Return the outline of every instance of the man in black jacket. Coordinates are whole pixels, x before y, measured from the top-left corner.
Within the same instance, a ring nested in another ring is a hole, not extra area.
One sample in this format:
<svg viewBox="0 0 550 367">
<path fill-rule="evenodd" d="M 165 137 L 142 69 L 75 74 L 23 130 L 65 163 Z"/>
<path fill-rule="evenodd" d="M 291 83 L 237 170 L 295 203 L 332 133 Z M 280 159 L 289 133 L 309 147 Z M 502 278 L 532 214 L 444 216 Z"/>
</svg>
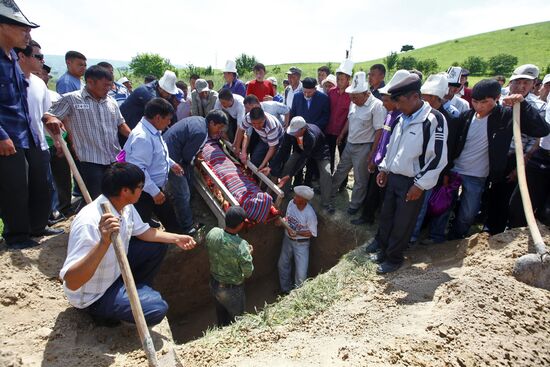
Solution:
<svg viewBox="0 0 550 367">
<path fill-rule="evenodd" d="M 309 159 L 316 164 L 318 168 L 320 176 L 320 186 L 322 201 L 326 210 L 330 213 L 334 213 L 334 208 L 329 204 L 332 181 L 330 167 L 330 155 L 328 145 L 325 140 L 325 136 L 318 126 L 307 123 L 302 117 L 298 116 L 292 119 L 283 138 L 283 141 L 275 157 L 271 160 L 270 165 L 261 171 L 267 174 L 272 173 L 272 175 L 280 178 L 278 186 L 288 191 L 291 178 L 304 168 Z"/>
<path fill-rule="evenodd" d="M 466 236 L 472 224 L 479 209 L 480 199 L 485 187 L 486 178 L 494 179 L 502 177 L 506 169 L 506 158 L 512 138 L 512 109 L 498 104 L 501 88 L 499 83 L 495 80 L 485 79 L 475 85 L 472 92 L 472 98 L 473 110 L 462 113 L 457 120 L 458 130 L 452 171 L 458 174 L 462 180 L 462 191 L 460 195 L 460 205 L 458 213 L 449 232 L 449 239 L 462 238 Z M 547 135 L 550 131 L 549 127 L 534 108 L 527 103 L 521 94 L 514 94 L 503 99 L 503 105 L 510 106 L 520 101 L 521 117 L 521 131 L 530 136 L 538 137 Z"/>
</svg>

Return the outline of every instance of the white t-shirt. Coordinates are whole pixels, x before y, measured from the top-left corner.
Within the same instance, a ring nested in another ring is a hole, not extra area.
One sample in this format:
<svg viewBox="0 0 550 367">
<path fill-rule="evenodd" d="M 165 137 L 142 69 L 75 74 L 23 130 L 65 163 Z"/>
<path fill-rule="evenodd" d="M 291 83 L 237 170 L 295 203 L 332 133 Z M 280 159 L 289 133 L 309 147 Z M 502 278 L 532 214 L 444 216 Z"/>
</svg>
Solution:
<svg viewBox="0 0 550 367">
<path fill-rule="evenodd" d="M 476 177 L 487 177 L 489 174 L 489 157 L 488 148 L 487 125 L 488 116 L 478 119 L 474 113 L 467 135 L 464 147 L 459 157 L 454 162 L 454 166 L 453 171 L 464 175 Z M 502 159 L 506 159 L 506 157 L 502 157 Z"/>
<path fill-rule="evenodd" d="M 540 147 L 546 150 L 550 150 L 550 134 L 540 139 Z M 550 124 L 550 109 L 547 105 L 550 104 L 550 93 L 547 99 L 547 103 L 545 114 L 545 119 L 548 124 Z"/>
<path fill-rule="evenodd" d="M 317 218 L 314 210 L 312 206 L 308 203 L 304 209 L 300 211 L 295 204 L 293 200 L 291 200 L 288 205 L 286 214 L 286 218 L 289 225 L 292 229 L 298 232 L 307 230 L 311 232 L 312 237 L 317 237 Z M 301 236 L 297 235 L 295 239 L 303 239 L 308 238 Z M 286 230 L 285 233 L 288 237 L 288 233 Z"/>
<path fill-rule="evenodd" d="M 27 89 L 27 101 L 32 125 L 39 131 L 40 144 L 41 150 L 48 150 L 48 145 L 45 138 L 44 131 L 44 126 L 41 119 L 44 113 L 48 111 L 52 104 L 50 94 L 44 81 L 35 75 L 31 73 L 29 78 L 26 79 L 29 85 Z"/>
<path fill-rule="evenodd" d="M 265 102 L 260 102 L 261 107 L 264 111 L 265 112 L 270 114 L 276 117 L 283 126 L 284 126 L 284 115 L 285 115 L 290 112 L 290 107 L 282 103 L 274 101 L 263 101 Z"/>
<path fill-rule="evenodd" d="M 101 195 L 91 203 L 85 206 L 77 215 L 71 225 L 66 259 L 60 273 L 60 278 L 64 279 L 66 272 L 77 262 L 87 255 L 92 248 L 99 243 L 101 237 L 98 227 L 102 212 L 100 204 L 109 201 L 105 196 Z M 102 296 L 105 292 L 118 278 L 121 273 L 112 244 L 104 256 L 91 279 L 81 287 L 75 291 L 68 289 L 64 281 L 64 291 L 70 304 L 79 309 L 88 307 Z M 128 205 L 123 208 L 122 213 L 118 213 L 111 203 L 111 212 L 120 219 L 120 237 L 127 253 L 131 236 L 139 236 L 150 228 L 149 224 L 144 223 L 133 205 Z"/>
<path fill-rule="evenodd" d="M 302 82 L 300 82 L 298 86 L 295 90 L 291 87 L 293 86 L 288 86 L 285 92 L 286 93 L 285 98 L 285 103 L 290 109 L 292 106 L 294 95 L 298 93 L 299 92 L 303 91 L 303 89 Z"/>
<path fill-rule="evenodd" d="M 233 94 L 234 103 L 228 108 L 223 108 L 221 104 L 219 99 L 215 102 L 214 109 L 222 109 L 228 113 L 231 117 L 237 120 L 237 125 L 242 128 L 242 124 L 244 120 L 245 116 L 245 110 L 243 102 L 244 98 L 237 94 Z"/>
<path fill-rule="evenodd" d="M 348 120 L 349 124 L 347 142 L 354 144 L 361 144 L 374 142 L 375 131 L 383 128 L 387 112 L 381 101 L 377 99 L 374 95 L 370 94 L 365 104 L 361 106 L 351 103 L 348 115 Z"/>
</svg>

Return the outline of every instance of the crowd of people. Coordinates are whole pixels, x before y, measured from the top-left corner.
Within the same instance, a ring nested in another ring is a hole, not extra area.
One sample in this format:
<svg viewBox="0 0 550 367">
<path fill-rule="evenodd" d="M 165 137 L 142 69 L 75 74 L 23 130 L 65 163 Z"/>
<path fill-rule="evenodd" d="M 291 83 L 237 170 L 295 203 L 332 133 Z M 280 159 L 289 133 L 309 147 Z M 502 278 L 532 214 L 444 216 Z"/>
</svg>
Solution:
<svg viewBox="0 0 550 367">
<path fill-rule="evenodd" d="M 381 64 L 372 65 L 368 71 L 354 71 L 353 60 L 344 60 L 334 73 L 326 66 L 318 68 L 316 77 L 304 76 L 298 67 L 290 67 L 281 94 L 275 77 L 266 78 L 266 67 L 259 63 L 253 67 L 255 79 L 244 83 L 237 73 L 235 61 L 229 59 L 222 71 L 226 84 L 218 91 L 198 75 L 192 75 L 187 83 L 168 70 L 158 80 L 153 76 L 135 89 L 126 76 L 114 82 L 114 67 L 105 61 L 89 67 L 82 52 L 66 52 L 67 71 L 56 81 L 56 91 L 48 90 L 49 71 L 40 44 L 30 38 L 30 30 L 39 26 L 26 18 L 12 0 L 0 3 L 0 169 L 0 212 L 4 225 L 3 237 L 9 249 L 22 249 L 40 245 L 34 238 L 63 232 L 50 226 L 76 213 L 70 229 L 67 257 L 60 274 L 70 304 L 87 311 L 99 322 L 134 321 L 109 236 L 118 231 L 126 248 L 147 322 L 152 325 L 160 321 L 168 309 L 160 294 L 150 287 L 169 243 L 188 251 L 196 245 L 193 236 L 202 229 L 194 219 L 190 202 L 194 161 L 202 160 L 201 147 L 210 139 L 230 141 L 234 157 L 245 165 L 249 161 L 287 193 L 295 191 L 286 211 L 285 234 L 278 265 L 282 293 L 301 285 L 307 276 L 310 241 L 317 236 L 317 216 L 311 201 L 317 191 L 320 195 L 319 208 L 329 215 L 335 213 L 335 199 L 348 185 L 352 188 L 347 212 L 353 225 L 372 224 L 378 216 L 377 237 L 366 247 L 381 274 L 397 271 L 403 263 L 405 250 L 412 244 L 433 244 L 466 236 L 482 210 L 484 229 L 492 234 L 526 224 L 517 183 L 512 128 L 512 105 L 519 103 L 523 149 L 529 191 L 536 215 L 542 214 L 550 192 L 550 110 L 546 109 L 550 87 L 550 73 L 539 82 L 539 68 L 531 64 L 518 66 L 507 81 L 501 76 L 482 80 L 468 88 L 468 71 L 458 66 L 426 77 L 416 70 L 397 70 L 386 85 L 386 68 Z M 244 311 L 244 279 L 253 273 L 252 247 L 238 235 L 246 220 L 246 212 L 235 206 L 226 213 L 226 228 L 213 228 L 206 237 L 212 275 L 210 286 L 217 306 L 219 324 L 224 326 Z M 73 203 L 83 194 L 74 183 L 61 147 L 66 140 L 92 201 L 85 206 Z M 102 214 L 101 203 L 110 202 L 113 214 Z M 422 226 L 428 225 L 428 238 L 421 239 Z M 353 184 L 347 181 L 353 169 Z"/>
</svg>

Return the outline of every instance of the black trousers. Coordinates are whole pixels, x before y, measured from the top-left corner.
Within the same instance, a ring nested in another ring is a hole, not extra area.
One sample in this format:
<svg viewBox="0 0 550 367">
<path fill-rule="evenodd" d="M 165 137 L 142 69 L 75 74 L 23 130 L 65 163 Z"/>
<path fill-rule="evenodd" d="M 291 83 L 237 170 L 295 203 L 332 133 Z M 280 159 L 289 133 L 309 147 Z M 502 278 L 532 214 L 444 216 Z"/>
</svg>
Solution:
<svg viewBox="0 0 550 367">
<path fill-rule="evenodd" d="M 530 199 L 536 216 L 542 214 L 547 199 L 550 194 L 550 151 L 539 149 L 533 156 L 526 166 L 526 176 Z M 517 227 L 526 226 L 526 221 L 519 187 L 516 187 L 510 200 L 509 217 L 509 227 Z"/>
<path fill-rule="evenodd" d="M 389 173 L 386 190 L 379 220 L 379 243 L 385 260 L 392 263 L 401 264 L 404 259 L 403 254 L 407 247 L 416 223 L 418 215 L 424 200 L 424 192 L 418 200 L 410 201 L 405 201 L 408 190 L 413 184 L 414 178 L 393 174 Z"/>
<path fill-rule="evenodd" d="M 52 147 L 50 150 L 50 164 L 54 181 L 56 186 L 59 203 L 59 211 L 64 214 L 68 214 L 71 206 L 71 191 L 72 187 L 70 167 L 65 157 L 58 157 L 56 154 L 56 148 Z"/>
<path fill-rule="evenodd" d="M 31 234 L 40 232 L 46 227 L 51 207 L 51 194 L 47 176 L 50 155 L 48 151 L 42 151 L 38 146 L 27 149 L 17 148 L 17 152 L 13 155 L 0 157 L 0 209 L 4 227 L 3 236 L 8 244 L 29 240 Z"/>
<path fill-rule="evenodd" d="M 325 140 L 327 143 L 329 147 L 330 155 L 331 173 L 333 174 L 335 170 L 335 155 L 336 149 L 337 147 L 340 155 L 340 157 L 343 153 L 344 149 L 346 145 L 346 140 L 348 139 L 343 139 L 343 141 L 338 146 L 336 143 L 338 137 L 334 135 L 326 135 L 326 139 Z"/>
<path fill-rule="evenodd" d="M 168 232 L 183 233 L 183 229 L 178 224 L 172 203 L 167 194 L 166 199 L 164 203 L 160 205 L 155 204 L 151 195 L 143 191 L 138 202 L 134 206 L 140 215 L 143 222 L 150 223 L 153 213 L 158 218 Z"/>
<path fill-rule="evenodd" d="M 363 203 L 363 208 L 361 216 L 363 218 L 369 223 L 374 222 L 376 212 L 384 198 L 384 193 L 385 189 L 378 186 L 376 182 L 376 179 L 379 172 L 378 168 L 376 168 L 374 173 L 370 174 L 368 184 L 367 193 Z"/>
<path fill-rule="evenodd" d="M 507 158 L 507 164 L 503 179 L 501 179 L 492 181 L 488 189 L 487 188 L 486 203 L 487 217 L 485 221 L 485 225 L 488 229 L 490 234 L 493 235 L 503 232 L 506 228 L 508 220 L 509 205 L 510 199 L 517 185 L 517 180 L 508 181 L 506 177 L 516 168 L 516 162 L 515 155 L 509 155 Z"/>
</svg>

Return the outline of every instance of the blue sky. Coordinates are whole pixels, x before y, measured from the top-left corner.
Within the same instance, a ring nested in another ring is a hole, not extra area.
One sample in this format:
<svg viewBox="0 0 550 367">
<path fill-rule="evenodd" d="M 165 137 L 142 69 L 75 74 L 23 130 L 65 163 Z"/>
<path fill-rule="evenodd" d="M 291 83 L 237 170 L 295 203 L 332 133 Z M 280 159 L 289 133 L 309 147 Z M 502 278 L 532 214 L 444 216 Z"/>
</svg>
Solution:
<svg viewBox="0 0 550 367">
<path fill-rule="evenodd" d="M 29 19 L 42 26 L 31 33 L 41 45 L 45 54 L 63 54 L 70 49 L 78 50 L 90 58 L 127 60 L 141 52 L 153 52 L 169 58 L 174 64 L 222 67 L 226 59 L 234 58 L 243 52 L 253 55 L 266 64 L 302 62 L 342 61 L 353 37 L 352 60 L 363 61 L 384 56 L 393 50 L 398 51 L 403 44 L 413 44 L 416 48 L 459 37 L 525 24 L 550 20 L 550 0 L 523 1 L 513 0 L 488 1 L 478 0 L 445 1 L 367 0 L 342 0 L 338 1 L 308 0 L 244 1 L 210 0 L 193 1 L 171 0 L 148 1 L 144 0 L 15 0 Z"/>
</svg>

